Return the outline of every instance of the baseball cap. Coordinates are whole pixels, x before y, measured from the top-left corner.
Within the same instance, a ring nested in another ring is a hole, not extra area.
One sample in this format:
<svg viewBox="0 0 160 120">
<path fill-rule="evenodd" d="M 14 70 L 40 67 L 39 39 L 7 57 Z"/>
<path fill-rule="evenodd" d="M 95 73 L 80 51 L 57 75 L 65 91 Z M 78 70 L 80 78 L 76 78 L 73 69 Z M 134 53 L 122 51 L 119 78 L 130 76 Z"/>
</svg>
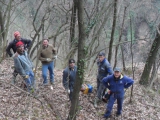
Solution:
<svg viewBox="0 0 160 120">
<path fill-rule="evenodd" d="M 115 71 L 121 72 L 121 69 L 119 67 L 115 67 L 114 70 Z"/>
<path fill-rule="evenodd" d="M 75 63 L 75 60 L 73 59 L 69 59 L 69 65 L 71 63 Z"/>
<path fill-rule="evenodd" d="M 105 53 L 104 52 L 100 52 L 99 55 L 100 56 L 105 56 Z"/>
</svg>

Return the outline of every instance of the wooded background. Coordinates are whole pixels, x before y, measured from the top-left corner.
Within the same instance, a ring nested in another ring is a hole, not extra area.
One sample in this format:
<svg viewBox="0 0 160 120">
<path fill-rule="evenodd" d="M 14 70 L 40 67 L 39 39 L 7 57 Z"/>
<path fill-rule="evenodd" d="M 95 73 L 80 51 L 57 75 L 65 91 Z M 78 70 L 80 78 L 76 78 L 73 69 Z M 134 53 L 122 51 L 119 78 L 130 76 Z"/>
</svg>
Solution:
<svg viewBox="0 0 160 120">
<path fill-rule="evenodd" d="M 55 48 L 56 46 L 58 58 L 55 62 L 55 67 L 58 69 L 63 69 L 67 64 L 69 58 L 75 58 L 80 72 L 76 79 L 83 79 L 86 74 L 89 76 L 96 75 L 96 71 L 97 65 L 96 66 L 97 55 L 100 51 L 104 51 L 106 53 L 106 57 L 113 67 L 118 66 L 122 68 L 126 74 L 134 74 L 134 70 L 140 70 L 139 73 L 140 76 L 139 81 L 140 85 L 149 86 L 153 89 L 160 90 L 159 70 L 160 62 L 160 16 L 160 0 L 85 0 L 83 1 L 71 0 L 10 0 L 0 0 L 0 59 L 1 63 L 5 58 L 7 58 L 5 50 L 10 41 L 14 39 L 13 33 L 18 30 L 23 38 L 27 38 L 32 40 L 32 46 L 28 51 L 31 58 L 37 64 L 37 51 L 40 47 L 43 38 L 48 38 Z M 79 87 L 83 82 L 79 82 Z"/>
</svg>

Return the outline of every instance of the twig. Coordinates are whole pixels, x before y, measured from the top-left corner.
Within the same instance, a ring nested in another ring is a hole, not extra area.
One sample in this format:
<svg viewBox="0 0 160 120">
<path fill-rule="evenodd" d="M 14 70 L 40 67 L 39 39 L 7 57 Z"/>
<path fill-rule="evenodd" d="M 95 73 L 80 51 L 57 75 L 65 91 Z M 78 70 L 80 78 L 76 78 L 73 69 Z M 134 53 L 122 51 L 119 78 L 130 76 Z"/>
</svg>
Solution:
<svg viewBox="0 0 160 120">
<path fill-rule="evenodd" d="M 24 93 L 25 93 L 31 97 L 35 98 L 37 100 L 43 105 L 43 102 L 35 96 L 32 94 L 28 92 L 27 92 L 20 88 L 14 85 L 15 84 L 8 83 L 4 81 L 0 80 L 0 83 L 4 83 L 12 85 L 14 87 Z"/>
</svg>

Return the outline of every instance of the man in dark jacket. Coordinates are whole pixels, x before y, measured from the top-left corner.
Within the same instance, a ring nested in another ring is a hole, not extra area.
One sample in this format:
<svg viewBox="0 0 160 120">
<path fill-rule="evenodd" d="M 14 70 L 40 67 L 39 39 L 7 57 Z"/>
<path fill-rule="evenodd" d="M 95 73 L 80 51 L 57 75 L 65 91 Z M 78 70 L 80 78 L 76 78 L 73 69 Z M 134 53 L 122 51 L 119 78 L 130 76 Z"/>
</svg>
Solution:
<svg viewBox="0 0 160 120">
<path fill-rule="evenodd" d="M 110 98 L 109 99 L 107 106 L 106 111 L 104 115 L 105 118 L 108 118 L 110 116 L 114 102 L 117 100 L 117 111 L 116 115 L 118 116 L 121 115 L 122 110 L 122 106 L 124 97 L 124 89 L 126 89 L 131 86 L 134 82 L 132 79 L 126 76 L 123 76 L 121 73 L 121 69 L 117 67 L 114 70 L 114 74 L 106 77 L 102 80 L 104 85 L 105 85 L 105 87 L 109 89 Z"/>
<path fill-rule="evenodd" d="M 66 91 L 69 95 L 70 100 L 72 100 L 72 96 L 74 85 L 76 78 L 77 67 L 75 65 L 75 60 L 74 59 L 70 59 L 69 62 L 69 66 L 64 69 L 63 74 L 63 85 Z"/>
<path fill-rule="evenodd" d="M 105 59 L 105 54 L 104 52 L 100 52 L 98 56 L 98 63 L 97 61 L 98 68 L 97 83 L 97 91 L 95 100 L 94 105 L 96 107 L 97 107 L 97 103 L 102 99 L 103 93 L 105 90 L 105 88 L 102 82 L 102 79 L 108 75 L 109 73 L 109 75 L 113 74 L 113 72 L 110 64 L 106 58 Z"/>
<path fill-rule="evenodd" d="M 14 32 L 14 35 L 15 39 L 9 43 L 8 47 L 6 49 L 7 55 L 8 53 L 11 58 L 13 55 L 11 51 L 11 48 L 15 54 L 16 52 L 16 48 L 17 50 L 16 45 L 16 43 L 20 41 L 24 44 L 24 48 L 26 49 L 30 47 L 31 43 L 31 40 L 26 39 L 22 38 L 21 39 L 20 33 L 21 32 L 18 31 Z M 16 78 L 16 77 L 18 73 L 17 74 L 16 70 L 14 70 L 13 75 L 13 81 L 12 81 L 14 85 Z"/>
<path fill-rule="evenodd" d="M 15 39 L 9 43 L 8 47 L 6 49 L 7 54 L 8 53 L 11 58 L 13 54 L 11 52 L 11 48 L 15 54 L 16 50 L 16 43 L 19 41 L 23 42 L 25 49 L 30 47 L 31 43 L 31 40 L 27 39 L 21 38 L 20 34 L 17 30 L 14 34 Z"/>
</svg>

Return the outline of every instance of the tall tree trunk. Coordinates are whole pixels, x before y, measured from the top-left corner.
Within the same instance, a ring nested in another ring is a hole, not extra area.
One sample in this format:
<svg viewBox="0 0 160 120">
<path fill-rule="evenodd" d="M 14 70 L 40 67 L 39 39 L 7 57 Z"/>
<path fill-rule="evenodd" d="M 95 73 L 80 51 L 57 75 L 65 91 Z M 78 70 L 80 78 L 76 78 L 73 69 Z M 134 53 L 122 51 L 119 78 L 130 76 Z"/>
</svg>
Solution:
<svg viewBox="0 0 160 120">
<path fill-rule="evenodd" d="M 149 83 L 149 79 L 151 70 L 153 64 L 156 59 L 157 53 L 158 55 L 158 50 L 160 47 L 160 23 L 159 26 L 157 28 L 157 32 L 156 37 L 153 42 L 150 52 L 148 55 L 147 62 L 146 60 L 145 66 L 143 72 L 141 76 L 141 78 L 139 82 L 139 83 L 143 85 L 147 85 Z"/>
<path fill-rule="evenodd" d="M 127 70 L 126 69 L 124 56 L 123 45 L 120 45 L 121 47 L 122 59 L 123 71 Z"/>
<path fill-rule="evenodd" d="M 85 48 L 85 42 L 86 36 L 85 32 L 84 17 L 84 2 L 83 0 L 79 0 L 77 1 L 78 17 L 78 23 L 79 31 L 78 48 L 78 60 L 77 65 L 78 63 L 78 68 L 77 72 L 76 79 L 74 87 L 73 96 L 71 103 L 71 106 L 68 118 L 68 120 L 76 120 L 76 115 L 78 111 L 79 96 L 79 92 L 84 78 L 84 74 L 85 60 L 85 52 L 86 52 L 84 48 Z"/>
<path fill-rule="evenodd" d="M 150 88 L 152 88 L 153 84 L 157 78 L 158 76 L 157 77 L 158 73 L 159 72 L 157 72 L 160 64 L 156 63 L 158 62 L 156 60 L 153 65 L 153 67 L 150 80 Z"/>
<path fill-rule="evenodd" d="M 130 15 L 130 29 L 131 33 L 130 31 L 131 35 L 131 43 L 130 47 L 131 51 L 132 65 L 133 78 L 134 80 L 134 70 L 133 61 L 134 63 L 133 58 L 133 51 L 132 46 L 133 48 L 133 43 L 132 30 L 132 17 Z M 131 103 L 132 102 L 133 92 L 133 84 L 131 88 L 130 102 Z"/>
<path fill-rule="evenodd" d="M 70 40 L 71 46 L 69 47 L 72 47 L 73 42 L 75 38 L 75 30 L 76 16 L 76 11 L 77 13 L 76 5 L 76 1 L 74 0 L 73 1 L 72 13 L 71 17 L 70 30 Z"/>
<path fill-rule="evenodd" d="M 6 22 L 5 28 L 3 32 L 5 33 L 2 33 L 3 37 L 3 45 L 2 52 L 3 50 L 2 55 L 3 55 L 2 58 L 3 60 L 5 58 L 5 54 L 7 42 L 7 38 L 9 27 L 10 20 L 11 16 L 11 10 L 12 0 L 9 1 L 6 11 L 7 9 L 7 16 L 5 20 L 5 16 L 3 21 L 7 21 Z M 6 19 L 7 19 L 8 20 L 6 20 Z"/>
<path fill-rule="evenodd" d="M 125 19 L 126 9 L 128 7 L 125 7 L 124 11 L 123 20 L 120 32 L 119 41 L 120 44 L 122 36 L 122 35 L 124 24 Z M 117 58 L 118 52 L 119 44 L 116 46 L 115 54 L 115 58 L 114 67 L 112 68 L 115 68 L 117 64 Z"/>
<path fill-rule="evenodd" d="M 113 22 L 111 35 L 111 39 L 109 45 L 109 51 L 108 56 L 108 60 L 111 64 L 112 52 L 112 47 L 114 39 L 114 35 L 116 24 L 116 20 L 117 16 L 116 18 L 117 10 L 117 1 L 119 0 L 114 0 L 114 9 Z"/>
</svg>

